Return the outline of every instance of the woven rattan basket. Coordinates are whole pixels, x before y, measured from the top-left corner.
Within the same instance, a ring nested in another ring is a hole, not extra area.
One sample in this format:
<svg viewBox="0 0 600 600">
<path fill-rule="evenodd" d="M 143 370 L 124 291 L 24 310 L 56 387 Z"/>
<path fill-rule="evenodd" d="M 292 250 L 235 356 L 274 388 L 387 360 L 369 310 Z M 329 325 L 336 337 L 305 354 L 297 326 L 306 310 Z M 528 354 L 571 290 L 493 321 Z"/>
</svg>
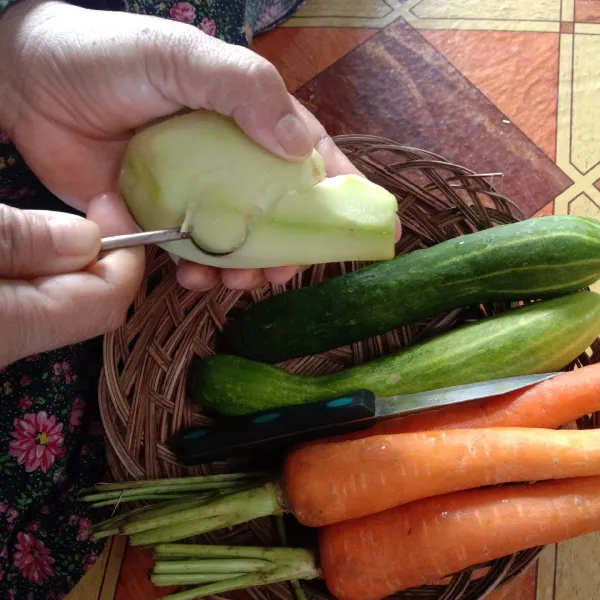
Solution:
<svg viewBox="0 0 600 600">
<path fill-rule="evenodd" d="M 149 250 L 146 277 L 127 322 L 120 330 L 106 337 L 104 351 L 105 366 L 100 386 L 100 408 L 108 442 L 107 447 L 110 476 L 117 480 L 164 477 L 207 472 L 207 468 L 187 468 L 179 464 L 165 445 L 165 440 L 183 426 L 209 422 L 185 398 L 187 365 L 194 354 L 205 356 L 211 353 L 215 336 L 226 321 L 230 312 L 240 310 L 272 294 L 282 293 L 287 286 L 270 285 L 248 295 L 220 288 L 201 294 L 190 293 L 177 286 L 173 264 L 164 252 L 154 248 Z M 336 138 L 338 145 L 367 176 L 396 195 L 403 227 L 403 236 L 397 247 L 397 255 L 428 247 L 447 239 L 500 224 L 510 223 L 525 218 L 520 210 L 494 188 L 493 184 L 502 180 L 500 175 L 474 173 L 431 153 L 407 147 L 382 138 L 355 135 Z M 320 355 L 288 362 L 283 367 L 302 374 L 326 373 L 365 361 L 449 329 L 466 320 L 504 311 L 509 306 L 496 304 L 455 311 L 404 327 L 385 335 Z M 516 576 L 537 558 L 540 549 L 532 549 L 460 573 L 440 584 L 403 592 L 398 599 L 478 600 Z M 271 520 L 262 520 L 209 537 L 213 541 L 249 543 L 276 543 L 275 529 Z M 287 287 L 307 286 L 365 265 L 353 263 L 310 267 L 299 273 Z M 292 590 L 286 583 L 251 591 L 252 597 L 292 599 Z M 596 341 L 589 354 L 583 355 L 569 368 L 598 361 L 600 346 Z M 321 598 L 330 598 L 323 584 L 306 584 L 308 594 Z M 233 464 L 218 463 L 210 466 L 210 471 L 226 471 L 236 468 Z M 596 419 L 592 416 L 578 423 L 578 427 L 594 427 Z"/>
</svg>

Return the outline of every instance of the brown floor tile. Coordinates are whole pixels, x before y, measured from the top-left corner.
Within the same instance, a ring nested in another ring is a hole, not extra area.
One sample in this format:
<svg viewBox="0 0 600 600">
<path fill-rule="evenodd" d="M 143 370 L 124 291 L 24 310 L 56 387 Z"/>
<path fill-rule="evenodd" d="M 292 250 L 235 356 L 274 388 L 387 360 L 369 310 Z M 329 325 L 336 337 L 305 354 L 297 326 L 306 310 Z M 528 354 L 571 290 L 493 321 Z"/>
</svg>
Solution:
<svg viewBox="0 0 600 600">
<path fill-rule="evenodd" d="M 154 600 L 172 593 L 177 588 L 162 588 L 159 592 L 158 588 L 155 588 L 148 578 L 148 573 L 153 564 L 152 556 L 152 552 L 148 550 L 142 550 L 136 547 L 130 546 L 127 550 L 122 568 L 121 575 L 115 597 L 115 600 Z"/>
<path fill-rule="evenodd" d="M 397 22 L 378 33 L 298 91 L 297 96 L 312 109 L 331 134 L 354 133 L 367 133 L 386 136 L 439 154 L 479 172 L 503 172 L 505 176 L 502 190 L 530 216 L 542 208 L 568 187 L 570 180 L 552 161 L 515 126 L 504 123 L 505 116 L 467 80 L 417 32 L 403 22 Z"/>
<path fill-rule="evenodd" d="M 600 0 L 575 0 L 575 21 L 577 22 L 600 23 Z"/>
<path fill-rule="evenodd" d="M 534 564 L 517 578 L 511 582 L 495 591 L 488 596 L 486 600 L 536 600 L 537 564 Z"/>
<path fill-rule="evenodd" d="M 464 75 L 502 112 L 551 158 L 555 161 L 558 75 L 559 34 L 550 33 L 496 32 L 478 31 L 424 31 L 422 35 Z"/>
<path fill-rule="evenodd" d="M 538 217 L 541 216 L 552 216 L 554 213 L 554 202 L 551 202 L 536 213 L 534 216 Z"/>
<path fill-rule="evenodd" d="M 269 60 L 276 66 L 282 75 L 289 90 L 293 92 L 316 76 L 377 32 L 373 29 L 303 28 L 284 28 L 275 30 L 257 39 L 253 45 L 253 50 Z"/>
</svg>

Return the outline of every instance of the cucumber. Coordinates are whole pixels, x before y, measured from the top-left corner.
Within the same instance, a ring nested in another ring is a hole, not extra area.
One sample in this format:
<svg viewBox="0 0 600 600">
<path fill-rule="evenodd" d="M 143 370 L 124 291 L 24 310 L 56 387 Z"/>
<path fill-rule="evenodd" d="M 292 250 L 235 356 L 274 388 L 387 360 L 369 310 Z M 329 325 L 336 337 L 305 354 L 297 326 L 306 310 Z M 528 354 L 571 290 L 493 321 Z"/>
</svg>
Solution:
<svg viewBox="0 0 600 600">
<path fill-rule="evenodd" d="M 582 289 L 600 279 L 600 223 L 594 219 L 569 216 L 557 216 L 534 219 L 497 227 L 452 239 L 425 250 L 417 250 L 394 260 L 378 263 L 311 287 L 286 292 L 254 305 L 228 325 L 218 347 L 220 352 L 272 363 L 323 352 L 378 335 L 393 329 L 448 310 L 486 302 L 550 298 Z"/>
<path fill-rule="evenodd" d="M 560 370 L 585 351 L 600 333 L 600 295 L 589 291 L 583 291 L 519 308 L 461 327 L 392 355 L 338 372 L 319 376 L 304 376 L 288 373 L 274 366 L 231 355 L 214 355 L 201 360 L 193 368 L 193 397 L 204 409 L 224 415 L 234 416 L 343 396 L 359 389 L 368 389 L 380 396 L 418 392 L 498 378 Z"/>
</svg>

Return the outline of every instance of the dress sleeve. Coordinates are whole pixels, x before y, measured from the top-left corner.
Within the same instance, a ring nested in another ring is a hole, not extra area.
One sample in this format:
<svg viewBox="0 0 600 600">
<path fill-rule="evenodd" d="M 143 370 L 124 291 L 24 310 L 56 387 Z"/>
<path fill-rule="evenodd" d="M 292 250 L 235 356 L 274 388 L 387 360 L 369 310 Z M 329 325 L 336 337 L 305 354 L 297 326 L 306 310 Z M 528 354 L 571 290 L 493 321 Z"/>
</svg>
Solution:
<svg viewBox="0 0 600 600">
<path fill-rule="evenodd" d="M 112 10 L 116 11 L 123 10 L 125 5 L 124 0 L 66 0 L 71 4 L 86 8 L 98 10 Z M 24 0 L 0 0 L 0 18 L 5 10 L 11 6 Z"/>
<path fill-rule="evenodd" d="M 7 8 L 13 4 L 21 0 L 0 0 L 0 15 L 2 15 Z"/>
</svg>

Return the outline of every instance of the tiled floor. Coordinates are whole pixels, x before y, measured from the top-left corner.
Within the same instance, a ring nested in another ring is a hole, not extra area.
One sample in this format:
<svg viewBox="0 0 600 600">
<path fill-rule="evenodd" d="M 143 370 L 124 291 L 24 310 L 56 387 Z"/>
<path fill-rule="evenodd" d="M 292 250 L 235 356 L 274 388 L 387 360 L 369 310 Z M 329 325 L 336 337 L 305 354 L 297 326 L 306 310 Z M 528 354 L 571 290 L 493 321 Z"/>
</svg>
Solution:
<svg viewBox="0 0 600 600">
<path fill-rule="evenodd" d="M 297 17 L 281 29 L 256 41 L 255 49 L 277 65 L 291 90 L 315 112 L 332 134 L 361 132 L 385 135 L 437 153 L 476 170 L 504 172 L 503 191 L 529 214 L 576 214 L 600 217 L 600 0 L 362 0 L 309 0 Z M 546 549 L 539 563 L 511 584 L 490 596 L 490 600 L 597 600 L 600 587 L 600 536 L 591 536 Z M 146 579 L 150 555 L 113 540 L 102 561 L 91 570 L 68 600 L 150 600 L 161 596 Z"/>
</svg>

